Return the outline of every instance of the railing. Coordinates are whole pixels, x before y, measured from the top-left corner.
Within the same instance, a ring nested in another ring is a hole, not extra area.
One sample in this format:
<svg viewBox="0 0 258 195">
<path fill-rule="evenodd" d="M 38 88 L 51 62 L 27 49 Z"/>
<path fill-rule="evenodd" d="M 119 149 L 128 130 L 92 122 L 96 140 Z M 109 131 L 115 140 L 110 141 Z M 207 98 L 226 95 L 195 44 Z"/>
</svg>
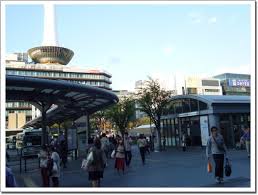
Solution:
<svg viewBox="0 0 258 195">
<path fill-rule="evenodd" d="M 41 148 L 41 146 L 27 146 L 22 148 L 21 147 L 20 154 L 20 174 L 22 171 L 22 159 L 24 162 L 24 171 L 27 172 L 27 160 L 36 159 L 38 159 L 38 167 L 40 167 L 40 159 L 38 158 L 38 154 Z M 36 162 L 30 162 L 30 164 L 34 163 Z"/>
</svg>

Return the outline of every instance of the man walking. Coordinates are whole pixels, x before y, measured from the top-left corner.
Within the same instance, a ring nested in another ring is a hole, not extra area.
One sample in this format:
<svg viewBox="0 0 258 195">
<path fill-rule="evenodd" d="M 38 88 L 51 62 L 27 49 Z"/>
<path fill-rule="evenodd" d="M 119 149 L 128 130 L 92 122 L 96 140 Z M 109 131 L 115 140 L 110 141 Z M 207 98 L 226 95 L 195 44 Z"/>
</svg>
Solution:
<svg viewBox="0 0 258 195">
<path fill-rule="evenodd" d="M 248 155 L 248 158 L 250 158 L 250 130 L 249 126 L 245 125 L 244 128 L 244 135 L 241 137 L 240 142 L 241 143 L 245 143 L 246 150 Z"/>
<path fill-rule="evenodd" d="M 125 132 L 124 136 L 124 140 L 125 154 L 125 158 L 126 166 L 128 167 L 130 166 L 131 158 L 132 158 L 131 147 L 132 141 L 130 137 L 129 137 L 127 132 Z"/>
</svg>

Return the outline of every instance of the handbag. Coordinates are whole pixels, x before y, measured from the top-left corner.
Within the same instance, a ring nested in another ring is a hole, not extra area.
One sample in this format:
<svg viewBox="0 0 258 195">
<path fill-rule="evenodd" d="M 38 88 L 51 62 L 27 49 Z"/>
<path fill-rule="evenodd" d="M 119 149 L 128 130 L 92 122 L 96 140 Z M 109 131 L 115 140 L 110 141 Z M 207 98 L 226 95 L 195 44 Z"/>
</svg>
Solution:
<svg viewBox="0 0 258 195">
<path fill-rule="evenodd" d="M 82 169 L 86 171 L 88 170 L 89 162 L 87 159 L 83 159 L 81 166 Z"/>
<path fill-rule="evenodd" d="M 226 159 L 226 163 L 224 168 L 225 170 L 225 175 L 228 177 L 231 175 L 232 171 L 231 165 L 228 159 Z"/>
<path fill-rule="evenodd" d="M 88 170 L 90 164 L 93 160 L 93 152 L 91 151 L 88 155 L 86 159 L 83 159 L 81 166 L 82 169 L 86 171 Z"/>
<path fill-rule="evenodd" d="M 56 164 L 55 160 L 53 163 L 52 174 L 54 174 L 58 172 L 57 162 Z"/>
<path fill-rule="evenodd" d="M 111 158 L 114 158 L 115 156 L 115 152 L 117 151 L 113 150 L 111 154 Z"/>
<path fill-rule="evenodd" d="M 210 161 L 208 161 L 207 168 L 207 172 L 210 173 L 212 172 L 212 165 Z"/>
</svg>

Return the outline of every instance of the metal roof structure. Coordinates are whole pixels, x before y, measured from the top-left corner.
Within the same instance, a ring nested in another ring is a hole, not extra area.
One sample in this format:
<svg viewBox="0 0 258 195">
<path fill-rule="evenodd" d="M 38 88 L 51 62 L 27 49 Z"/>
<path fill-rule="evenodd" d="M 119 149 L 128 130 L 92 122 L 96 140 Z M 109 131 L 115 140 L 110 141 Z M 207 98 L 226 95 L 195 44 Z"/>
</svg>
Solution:
<svg viewBox="0 0 258 195">
<path fill-rule="evenodd" d="M 186 98 L 196 99 L 197 100 L 202 101 L 210 105 L 215 104 L 222 103 L 231 103 L 229 104 L 238 103 L 244 103 L 249 104 L 250 102 L 250 96 L 246 96 L 228 95 L 179 95 L 171 98 L 171 100 L 181 99 Z"/>
<path fill-rule="evenodd" d="M 178 113 L 170 114 L 164 114 L 161 118 L 178 117 L 194 116 L 201 115 L 209 114 L 228 113 L 249 113 L 250 111 L 250 96 L 246 96 L 226 95 L 178 95 L 178 96 L 171 97 L 170 102 L 178 101 L 186 99 L 192 99 L 205 103 L 207 106 L 207 108 L 202 110 L 194 110 L 187 112 Z"/>
<path fill-rule="evenodd" d="M 84 85 L 66 81 L 60 80 L 56 80 L 42 79 L 30 77 L 18 76 L 14 76 L 6 75 L 6 101 L 26 101 L 38 107 L 39 103 L 43 103 L 50 106 L 53 105 L 46 113 L 46 119 L 48 126 L 57 122 L 62 122 L 68 119 L 74 120 L 78 118 L 86 113 L 91 114 L 108 106 L 114 104 L 118 102 L 118 97 L 113 93 L 109 91 L 95 87 Z M 29 126 L 40 127 L 42 119 L 39 117 L 25 124 L 24 128 Z"/>
</svg>

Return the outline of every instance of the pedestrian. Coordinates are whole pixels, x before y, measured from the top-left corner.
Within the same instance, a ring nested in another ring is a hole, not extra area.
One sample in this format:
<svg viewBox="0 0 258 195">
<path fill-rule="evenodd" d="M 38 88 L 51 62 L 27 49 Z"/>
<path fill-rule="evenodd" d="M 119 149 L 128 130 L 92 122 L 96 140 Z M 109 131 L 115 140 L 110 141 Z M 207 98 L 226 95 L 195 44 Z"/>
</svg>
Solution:
<svg viewBox="0 0 258 195">
<path fill-rule="evenodd" d="M 164 135 L 163 137 L 163 149 L 165 152 L 166 148 L 166 139 Z"/>
<path fill-rule="evenodd" d="M 145 151 L 145 155 L 146 153 L 150 154 L 150 143 L 146 138 L 145 136 L 144 139 L 146 140 Z"/>
<path fill-rule="evenodd" d="M 131 149 L 132 139 L 129 137 L 127 132 L 126 131 L 124 135 L 124 139 L 125 155 L 125 162 L 127 167 L 131 166 L 130 165 L 131 160 L 132 158 L 132 154 Z"/>
<path fill-rule="evenodd" d="M 223 137 L 218 131 L 217 127 L 213 126 L 212 128 L 211 126 L 211 136 L 209 137 L 207 142 L 206 153 L 208 160 L 209 164 L 211 160 L 211 157 L 212 155 L 215 163 L 215 175 L 216 183 L 222 183 L 223 181 L 223 177 L 224 173 L 223 169 L 224 165 L 224 158 L 225 156 L 227 160 L 227 151 Z"/>
<path fill-rule="evenodd" d="M 140 134 L 138 141 L 137 139 L 137 144 L 139 148 L 141 157 L 142 159 L 142 164 L 145 165 L 145 153 L 146 149 L 145 148 L 147 144 L 146 140 L 143 135 L 144 134 Z"/>
<path fill-rule="evenodd" d="M 122 171 L 124 175 L 125 165 L 125 149 L 124 144 L 122 139 L 121 138 L 118 142 L 118 145 L 116 149 L 115 158 L 115 167 L 117 170 L 119 174 L 119 170 L 123 170 Z"/>
<path fill-rule="evenodd" d="M 100 187 L 100 179 L 103 178 L 104 169 L 106 165 L 106 157 L 104 152 L 101 148 L 101 142 L 99 138 L 95 138 L 94 143 L 94 144 L 89 150 L 88 156 L 87 159 L 89 160 L 88 173 L 89 177 L 88 178 L 90 182 L 91 180 L 92 187 Z M 92 157 L 89 157 L 90 156 Z"/>
<path fill-rule="evenodd" d="M 245 143 L 246 150 L 247 152 L 248 158 L 250 158 L 250 127 L 246 125 L 244 127 L 244 133 L 240 140 L 240 143 L 243 144 Z"/>
<path fill-rule="evenodd" d="M 8 152 L 6 150 L 6 159 L 9 163 L 10 159 L 10 156 Z"/>
<path fill-rule="evenodd" d="M 59 147 L 60 147 L 59 152 L 60 150 L 61 163 L 63 167 L 64 168 L 68 167 L 66 166 L 68 154 L 68 148 L 65 140 L 62 140 Z"/>
<path fill-rule="evenodd" d="M 105 152 L 106 158 L 110 158 L 108 157 L 109 147 L 109 141 L 105 133 L 103 133 L 101 139 L 100 138 L 101 144 L 101 149 Z"/>
<path fill-rule="evenodd" d="M 10 169 L 7 165 L 6 168 L 6 187 L 17 187 L 17 183 L 14 175 L 11 169 L 11 167 Z"/>
<path fill-rule="evenodd" d="M 46 145 L 44 145 L 40 151 L 38 155 L 38 156 L 40 159 L 40 167 L 42 182 L 42 186 L 45 187 L 49 187 L 49 175 L 48 166 L 49 154 L 48 149 Z"/>
<path fill-rule="evenodd" d="M 51 159 L 50 159 L 52 162 L 52 167 L 50 175 L 51 179 L 52 179 L 53 187 L 59 187 L 59 183 L 60 171 L 60 157 L 55 147 L 51 147 Z"/>
<path fill-rule="evenodd" d="M 182 137 L 182 148 L 185 153 L 186 150 L 186 134 L 187 133 L 183 132 Z"/>
</svg>

